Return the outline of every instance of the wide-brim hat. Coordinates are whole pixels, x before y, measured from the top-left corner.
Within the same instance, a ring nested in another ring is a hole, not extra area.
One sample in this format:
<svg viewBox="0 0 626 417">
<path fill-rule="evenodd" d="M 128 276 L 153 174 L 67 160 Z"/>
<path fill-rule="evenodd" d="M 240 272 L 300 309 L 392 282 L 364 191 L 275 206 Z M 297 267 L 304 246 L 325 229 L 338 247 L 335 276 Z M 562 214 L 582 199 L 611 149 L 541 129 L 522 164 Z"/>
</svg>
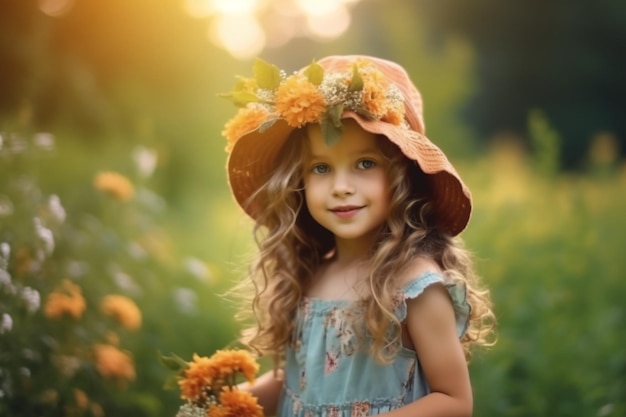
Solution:
<svg viewBox="0 0 626 417">
<path fill-rule="evenodd" d="M 280 151 L 292 131 L 301 125 L 312 122 L 324 123 L 332 129 L 340 127 L 340 121 L 349 118 L 354 120 L 366 131 L 384 136 L 398 147 L 405 156 L 416 163 L 425 175 L 433 211 L 434 226 L 443 232 L 453 236 L 458 234 L 467 226 L 471 211 L 471 193 L 443 152 L 425 136 L 421 95 L 404 69 L 396 63 L 379 58 L 357 55 L 326 57 L 294 74 L 298 82 L 306 83 L 310 81 L 312 86 L 323 92 L 324 102 L 314 102 L 321 97 L 307 85 L 312 96 L 297 98 L 298 89 L 292 86 L 291 90 L 296 96 L 284 100 L 283 106 L 288 104 L 299 108 L 302 114 L 280 114 L 279 107 L 276 86 L 288 78 L 284 73 L 280 73 L 281 80 L 267 68 L 276 68 L 262 61 L 255 69 L 256 79 L 243 79 L 231 97 L 242 107 L 237 115 L 227 123 L 223 133 L 227 138 L 229 155 L 227 163 L 228 181 L 235 199 L 247 214 L 256 219 L 260 209 L 251 196 L 268 180 L 277 164 Z M 329 93 L 327 80 L 342 80 L 345 95 Z M 389 104 L 381 110 L 372 105 L 365 109 L 354 103 L 355 95 L 359 104 L 368 99 L 380 99 L 376 104 Z M 368 90 L 368 82 L 383 84 L 388 93 L 386 98 L 379 95 L 380 91 Z M 338 97 L 347 97 L 346 103 L 331 102 Z M 357 85 L 352 90 L 348 84 Z M 274 89 L 271 93 L 261 90 Z"/>
</svg>

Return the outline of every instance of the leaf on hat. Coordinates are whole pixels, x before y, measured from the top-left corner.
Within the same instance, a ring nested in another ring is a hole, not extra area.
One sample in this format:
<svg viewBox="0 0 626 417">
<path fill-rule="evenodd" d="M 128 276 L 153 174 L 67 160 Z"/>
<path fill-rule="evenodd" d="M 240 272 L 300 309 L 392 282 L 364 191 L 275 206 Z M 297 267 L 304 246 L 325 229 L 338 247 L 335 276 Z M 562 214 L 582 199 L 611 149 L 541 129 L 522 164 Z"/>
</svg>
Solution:
<svg viewBox="0 0 626 417">
<path fill-rule="evenodd" d="M 304 75 L 307 77 L 308 81 L 312 83 L 313 85 L 318 86 L 322 83 L 324 76 L 324 70 L 322 66 L 313 61 L 304 71 Z"/>
<path fill-rule="evenodd" d="M 218 98 L 219 97 L 225 98 L 230 100 L 237 106 L 241 107 L 245 107 L 248 103 L 253 102 L 257 102 L 262 101 L 258 96 L 251 91 L 251 84 L 256 83 L 255 79 L 240 77 L 238 77 L 238 80 L 231 92 L 218 94 Z"/>
<path fill-rule="evenodd" d="M 352 92 L 356 91 L 360 91 L 364 88 L 364 83 L 358 69 L 358 68 L 357 64 L 353 65 L 352 78 L 349 85 L 348 90 Z"/>
<path fill-rule="evenodd" d="M 260 58 L 257 58 L 253 66 L 253 70 L 258 86 L 263 89 L 272 90 L 278 87 L 281 81 L 280 69 L 276 66 L 265 61 Z"/>
<path fill-rule="evenodd" d="M 245 107 L 249 103 L 254 102 L 258 102 L 260 101 L 259 97 L 252 93 L 247 91 L 234 91 L 230 93 L 218 94 L 219 97 L 225 98 L 230 100 L 237 106 L 241 107 Z"/>
<path fill-rule="evenodd" d="M 342 125 L 341 120 L 341 116 L 343 112 L 344 106 L 343 104 L 338 104 L 328 108 L 326 113 L 320 123 L 321 131 L 327 146 L 332 146 L 338 141 L 341 135 L 341 129 Z"/>
</svg>

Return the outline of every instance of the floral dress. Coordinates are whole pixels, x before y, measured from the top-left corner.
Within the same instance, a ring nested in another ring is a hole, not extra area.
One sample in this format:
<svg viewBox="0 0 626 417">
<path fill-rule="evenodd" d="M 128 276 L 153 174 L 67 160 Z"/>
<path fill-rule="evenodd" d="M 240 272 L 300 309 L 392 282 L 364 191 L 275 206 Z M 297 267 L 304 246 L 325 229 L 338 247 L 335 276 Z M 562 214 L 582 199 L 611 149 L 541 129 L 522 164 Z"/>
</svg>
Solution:
<svg viewBox="0 0 626 417">
<path fill-rule="evenodd" d="M 376 415 L 398 408 L 427 394 L 429 390 L 416 355 L 413 350 L 402 347 L 392 362 L 385 365 L 378 364 L 368 353 L 366 349 L 359 348 L 357 333 L 348 319 L 352 302 L 344 300 L 329 300 L 305 298 L 300 305 L 295 333 L 286 354 L 285 380 L 278 412 L 278 417 L 362 417 Z M 396 317 L 402 322 L 406 317 L 407 311 L 406 300 L 419 296 L 428 286 L 442 282 L 450 294 L 455 310 L 458 336 L 462 336 L 466 330 L 471 306 L 466 302 L 466 289 L 463 283 L 446 283 L 440 274 L 428 272 L 409 282 L 397 295 Z"/>
</svg>

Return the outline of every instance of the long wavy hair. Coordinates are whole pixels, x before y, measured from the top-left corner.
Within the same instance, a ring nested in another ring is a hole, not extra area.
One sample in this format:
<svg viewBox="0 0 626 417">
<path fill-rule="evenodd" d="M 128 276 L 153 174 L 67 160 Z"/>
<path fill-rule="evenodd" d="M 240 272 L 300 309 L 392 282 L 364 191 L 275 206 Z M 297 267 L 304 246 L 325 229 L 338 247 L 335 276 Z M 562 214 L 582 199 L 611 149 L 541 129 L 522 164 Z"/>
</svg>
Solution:
<svg viewBox="0 0 626 417">
<path fill-rule="evenodd" d="M 243 331 L 241 341 L 260 355 L 272 355 L 279 364 L 284 357 L 284 350 L 291 340 L 297 310 L 315 272 L 334 247 L 334 236 L 313 219 L 306 206 L 303 188 L 303 162 L 307 160 L 309 151 L 308 139 L 305 128 L 294 131 L 281 151 L 276 168 L 264 184 L 250 199 L 255 205 L 262 208 L 256 220 L 253 233 L 258 252 L 250 267 L 246 278 L 234 290 L 243 302 L 238 317 L 251 325 Z M 479 279 L 474 270 L 470 253 L 464 248 L 460 238 L 453 238 L 440 232 L 433 226 L 431 208 L 427 198 L 429 191 L 425 175 L 415 163 L 404 156 L 397 147 L 381 135 L 377 139 L 383 156 L 389 160 L 388 178 L 391 182 L 391 212 L 381 229 L 378 240 L 372 249 L 366 294 L 359 304 L 359 318 L 365 325 L 365 330 L 371 339 L 370 352 L 381 364 L 390 361 L 401 346 L 401 324 L 394 314 L 394 298 L 399 286 L 396 277 L 416 256 L 425 255 L 432 257 L 440 266 L 447 281 L 463 281 L 467 288 L 467 300 L 471 306 L 468 329 L 461 340 L 468 360 L 471 346 L 491 344 L 495 320 L 488 291 L 479 287 Z"/>
</svg>

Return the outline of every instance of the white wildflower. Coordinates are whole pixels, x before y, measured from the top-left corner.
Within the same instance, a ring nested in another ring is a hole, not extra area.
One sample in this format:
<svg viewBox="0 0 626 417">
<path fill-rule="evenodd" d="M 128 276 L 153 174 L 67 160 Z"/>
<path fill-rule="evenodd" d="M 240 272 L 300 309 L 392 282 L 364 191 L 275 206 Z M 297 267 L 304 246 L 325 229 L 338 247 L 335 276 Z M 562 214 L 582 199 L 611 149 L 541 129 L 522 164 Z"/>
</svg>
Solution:
<svg viewBox="0 0 626 417">
<path fill-rule="evenodd" d="M 157 163 L 157 153 L 154 149 L 150 149 L 146 147 L 139 145 L 134 148 L 132 155 L 136 166 L 141 177 L 146 178 L 150 177 L 154 171 L 156 167 Z"/>
<path fill-rule="evenodd" d="M 3 334 L 12 330 L 13 325 L 13 321 L 12 317 L 8 314 L 3 312 L 2 317 L 2 318 L 0 322 L 0 334 Z"/>
<path fill-rule="evenodd" d="M 21 297 L 26 303 L 26 307 L 27 311 L 31 314 L 37 311 L 40 307 L 41 299 L 40 294 L 37 290 L 30 287 L 24 287 L 21 292 Z"/>
<path fill-rule="evenodd" d="M 54 237 L 52 231 L 44 226 L 39 218 L 34 218 L 33 220 L 36 232 L 43 244 L 45 253 L 49 255 L 53 252 L 55 244 Z"/>
<path fill-rule="evenodd" d="M 60 198 L 56 195 L 51 195 L 48 200 L 48 205 L 49 209 L 55 220 L 59 223 L 63 223 L 66 218 L 66 212 L 63 206 L 62 206 Z"/>
</svg>

